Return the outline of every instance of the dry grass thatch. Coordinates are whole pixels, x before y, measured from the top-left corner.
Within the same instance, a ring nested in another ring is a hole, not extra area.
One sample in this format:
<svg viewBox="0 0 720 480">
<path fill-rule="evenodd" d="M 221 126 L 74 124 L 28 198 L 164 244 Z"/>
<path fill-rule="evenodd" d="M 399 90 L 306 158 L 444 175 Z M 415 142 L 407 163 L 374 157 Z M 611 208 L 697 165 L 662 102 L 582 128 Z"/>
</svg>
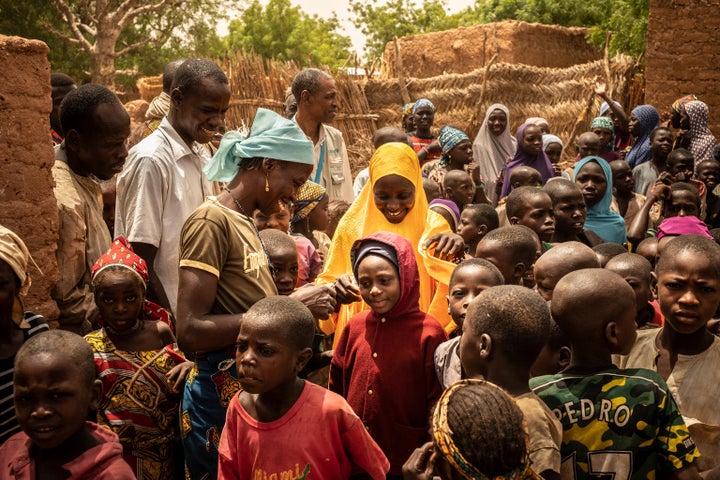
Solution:
<svg viewBox="0 0 720 480">
<path fill-rule="evenodd" d="M 513 133 L 526 117 L 538 116 L 545 118 L 549 123 L 551 130 L 568 144 L 574 135 L 585 130 L 599 109 L 600 99 L 592 93 L 595 77 L 606 77 L 604 61 L 600 61 L 564 68 L 544 68 L 525 65 L 503 64 L 492 65 L 464 74 L 452 74 L 423 79 L 408 79 L 407 88 L 412 99 L 427 98 L 436 105 L 435 126 L 452 125 L 463 130 L 472 138 L 477 134 L 486 109 L 493 103 L 503 103 L 511 112 L 510 127 Z M 365 86 L 365 92 L 371 109 L 379 115 L 378 125 L 399 125 L 401 120 L 401 108 L 403 103 L 400 85 L 396 79 L 384 80 L 369 80 Z M 628 56 L 619 56 L 609 60 L 609 83 L 615 98 L 626 104 L 628 90 L 634 68 L 634 61 Z"/>
</svg>

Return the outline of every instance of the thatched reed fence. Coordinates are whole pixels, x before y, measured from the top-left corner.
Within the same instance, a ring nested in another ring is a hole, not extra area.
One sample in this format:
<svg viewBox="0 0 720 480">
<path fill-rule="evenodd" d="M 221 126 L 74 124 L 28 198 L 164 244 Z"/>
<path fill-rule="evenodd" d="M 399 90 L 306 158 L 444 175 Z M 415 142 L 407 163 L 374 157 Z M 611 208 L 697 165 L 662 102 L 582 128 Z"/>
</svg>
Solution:
<svg viewBox="0 0 720 480">
<path fill-rule="evenodd" d="M 599 108 L 600 100 L 592 93 L 595 77 L 605 78 L 612 95 L 627 106 L 638 103 L 638 98 L 627 98 L 630 92 L 636 97 L 641 95 L 641 86 L 632 87 L 636 67 L 630 56 L 617 57 L 565 68 L 547 68 L 509 64 L 492 64 L 465 74 L 453 74 L 421 79 L 401 80 L 411 99 L 428 98 L 437 106 L 434 126 L 453 125 L 464 130 L 472 139 L 476 135 L 487 107 L 493 103 L 504 103 L 511 112 L 512 133 L 526 117 L 539 116 L 547 119 L 553 132 L 570 145 L 576 135 L 586 130 Z M 387 125 L 400 125 L 403 96 L 399 79 L 371 79 L 335 74 L 340 110 L 333 125 L 343 132 L 354 174 L 366 165 L 372 151 L 372 134 L 377 128 Z M 226 119 L 228 128 L 237 128 L 244 124 L 250 126 L 257 108 L 262 107 L 281 113 L 285 92 L 299 68 L 295 63 L 266 60 L 251 54 L 241 53 L 218 62 L 229 77 L 233 97 Z M 142 98 L 149 101 L 162 90 L 158 77 L 147 77 L 137 81 Z"/>
</svg>

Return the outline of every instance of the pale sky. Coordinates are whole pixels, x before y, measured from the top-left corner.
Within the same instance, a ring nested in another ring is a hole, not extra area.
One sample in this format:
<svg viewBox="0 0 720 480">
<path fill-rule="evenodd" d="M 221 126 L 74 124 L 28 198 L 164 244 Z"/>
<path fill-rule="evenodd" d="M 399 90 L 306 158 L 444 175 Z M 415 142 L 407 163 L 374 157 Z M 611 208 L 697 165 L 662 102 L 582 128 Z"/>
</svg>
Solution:
<svg viewBox="0 0 720 480">
<path fill-rule="evenodd" d="M 355 28 L 350 20 L 351 15 L 349 11 L 349 0 L 290 0 L 294 6 L 298 6 L 305 12 L 309 14 L 316 14 L 322 17 L 328 17 L 332 15 L 332 11 L 336 13 L 341 25 L 341 34 L 349 36 L 352 40 L 353 46 L 358 53 L 362 54 L 365 43 L 365 39 L 363 34 L 359 30 Z M 474 4 L 474 0 L 446 0 L 447 10 L 448 13 L 454 13 Z M 224 36 L 227 33 L 226 26 L 220 26 L 219 33 Z M 379 5 L 386 3 L 386 0 L 378 0 Z M 421 0 L 415 0 L 417 5 L 423 2 Z M 261 3 L 266 4 L 268 0 L 261 0 Z"/>
</svg>

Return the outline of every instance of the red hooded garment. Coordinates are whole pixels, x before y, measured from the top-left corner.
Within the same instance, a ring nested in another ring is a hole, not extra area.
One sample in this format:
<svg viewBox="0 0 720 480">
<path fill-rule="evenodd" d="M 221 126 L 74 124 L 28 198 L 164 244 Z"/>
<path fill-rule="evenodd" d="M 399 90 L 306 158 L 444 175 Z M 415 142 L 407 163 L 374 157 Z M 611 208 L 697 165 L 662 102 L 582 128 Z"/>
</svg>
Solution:
<svg viewBox="0 0 720 480">
<path fill-rule="evenodd" d="M 429 440 L 428 421 L 431 409 L 442 393 L 442 389 L 435 374 L 433 356 L 436 347 L 448 338 L 436 319 L 419 310 L 419 275 L 412 245 L 404 237 L 388 232 L 377 232 L 354 243 L 352 256 L 363 241 L 372 239 L 389 245 L 397 254 L 401 293 L 398 303 L 381 318 L 371 309 L 355 315 L 345 327 L 334 351 L 330 375 L 330 389 L 346 398 L 348 402 L 390 461 L 390 475 L 401 475 L 401 467 L 415 449 Z"/>
</svg>

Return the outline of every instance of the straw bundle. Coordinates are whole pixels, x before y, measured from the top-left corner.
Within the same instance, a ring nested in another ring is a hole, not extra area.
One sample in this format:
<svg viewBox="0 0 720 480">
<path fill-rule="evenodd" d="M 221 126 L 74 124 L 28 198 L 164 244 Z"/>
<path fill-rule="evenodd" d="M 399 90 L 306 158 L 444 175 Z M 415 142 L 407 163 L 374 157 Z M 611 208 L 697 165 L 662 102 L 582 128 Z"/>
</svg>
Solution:
<svg viewBox="0 0 720 480">
<path fill-rule="evenodd" d="M 605 77 L 604 61 L 600 60 L 566 68 L 546 68 L 512 64 L 494 64 L 486 78 L 484 67 L 465 74 L 452 74 L 423 79 L 414 79 L 408 82 L 407 88 L 413 100 L 426 97 L 436 105 L 435 126 L 453 125 L 463 130 L 472 138 L 477 134 L 486 109 L 493 103 L 501 103 L 507 106 L 511 113 L 511 133 L 528 117 L 539 116 L 547 119 L 553 132 L 562 138 L 566 145 L 572 144 L 570 137 L 574 130 L 581 132 L 587 128 L 592 118 L 599 109 L 600 98 L 593 98 L 591 111 L 585 113 L 593 88 L 595 77 Z M 364 88 L 371 109 L 378 114 L 378 126 L 390 124 L 400 125 L 402 100 L 396 79 L 386 80 L 369 80 Z M 627 93 L 630 76 L 634 67 L 632 59 L 626 56 L 617 56 L 609 61 L 611 79 L 607 79 L 612 86 L 616 98 L 623 102 Z M 484 78 L 486 82 L 484 93 L 482 89 Z"/>
<path fill-rule="evenodd" d="M 162 92 L 162 75 L 140 78 L 136 81 L 136 85 L 139 91 L 141 99 L 149 103 Z"/>
</svg>

